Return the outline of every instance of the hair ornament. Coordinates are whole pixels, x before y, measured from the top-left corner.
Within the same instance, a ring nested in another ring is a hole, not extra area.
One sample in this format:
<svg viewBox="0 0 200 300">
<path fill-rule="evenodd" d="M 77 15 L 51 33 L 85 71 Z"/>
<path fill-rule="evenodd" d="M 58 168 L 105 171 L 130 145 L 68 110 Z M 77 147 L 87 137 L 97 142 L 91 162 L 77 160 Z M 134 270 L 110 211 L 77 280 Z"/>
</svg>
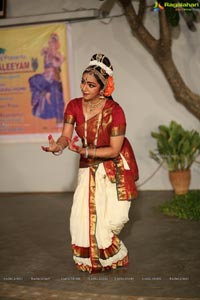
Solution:
<svg viewBox="0 0 200 300">
<path fill-rule="evenodd" d="M 89 64 L 89 66 L 97 66 L 104 70 L 110 77 L 113 73 L 114 72 L 110 69 L 112 68 L 110 68 L 100 61 L 98 60 L 91 60 Z"/>
<path fill-rule="evenodd" d="M 113 76 L 109 76 L 107 80 L 106 86 L 104 90 L 104 94 L 103 95 L 107 97 L 111 96 L 112 92 L 113 94 L 114 89 L 114 85 Z"/>
</svg>

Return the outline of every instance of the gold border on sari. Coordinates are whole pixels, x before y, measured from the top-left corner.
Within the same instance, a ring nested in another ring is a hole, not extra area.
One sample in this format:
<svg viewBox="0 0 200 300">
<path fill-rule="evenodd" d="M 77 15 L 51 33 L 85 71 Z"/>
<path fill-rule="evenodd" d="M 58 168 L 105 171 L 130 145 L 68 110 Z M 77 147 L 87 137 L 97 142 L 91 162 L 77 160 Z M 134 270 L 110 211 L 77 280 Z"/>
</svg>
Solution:
<svg viewBox="0 0 200 300">
<path fill-rule="evenodd" d="M 105 266 L 104 268 L 102 265 L 101 271 L 104 271 L 118 268 L 119 267 L 127 267 L 129 263 L 128 254 L 124 257 L 124 258 L 120 260 L 115 263 L 112 263 L 112 265 Z M 83 264 L 80 264 L 76 263 L 76 266 L 78 270 L 86 272 L 84 271 L 86 271 L 93 274 L 94 270 L 91 266 Z"/>
<path fill-rule="evenodd" d="M 112 240 L 112 242 L 110 246 L 104 249 L 99 249 L 99 258 L 105 260 L 112 257 L 117 254 L 120 250 L 120 242 L 119 238 L 115 235 L 113 235 Z M 77 246 L 73 244 L 72 246 L 73 252 L 75 256 L 85 258 L 89 258 L 90 256 L 90 248 L 88 247 L 83 247 Z"/>
<path fill-rule="evenodd" d="M 118 136 L 125 135 L 126 127 L 126 125 L 119 125 L 121 126 L 112 127 L 111 132 L 111 136 Z"/>
<path fill-rule="evenodd" d="M 72 115 L 65 115 L 64 118 L 64 123 L 72 124 L 72 126 L 75 122 L 75 117 Z"/>
<path fill-rule="evenodd" d="M 89 230 L 90 250 L 90 258 L 92 266 L 92 269 L 94 272 L 101 271 L 102 267 L 101 263 L 99 261 L 99 251 L 96 238 L 96 228 L 97 216 L 96 212 L 95 193 L 96 187 L 95 178 L 95 174 L 98 167 L 99 166 L 91 166 L 89 172 Z"/>
</svg>

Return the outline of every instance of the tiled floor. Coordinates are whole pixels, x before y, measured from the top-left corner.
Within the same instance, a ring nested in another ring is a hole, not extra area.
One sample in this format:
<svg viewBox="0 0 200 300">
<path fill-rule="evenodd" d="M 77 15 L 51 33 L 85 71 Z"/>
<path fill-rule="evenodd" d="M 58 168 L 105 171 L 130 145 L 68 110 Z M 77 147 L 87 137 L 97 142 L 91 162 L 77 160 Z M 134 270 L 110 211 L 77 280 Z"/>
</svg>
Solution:
<svg viewBox="0 0 200 300">
<path fill-rule="evenodd" d="M 200 241 L 199 236 L 200 222 L 181 220 L 164 216 L 156 209 L 159 204 L 171 198 L 173 192 L 167 191 L 142 191 L 132 206 L 130 212 L 130 220 L 120 235 L 129 250 L 130 267 L 92 275 L 76 270 L 72 258 L 69 228 L 69 218 L 73 193 L 37 194 L 0 194 L 0 300 L 11 300 L 82 299 L 117 299 L 127 300 L 176 299 L 200 299 L 200 270 L 199 266 L 200 256 Z"/>
</svg>

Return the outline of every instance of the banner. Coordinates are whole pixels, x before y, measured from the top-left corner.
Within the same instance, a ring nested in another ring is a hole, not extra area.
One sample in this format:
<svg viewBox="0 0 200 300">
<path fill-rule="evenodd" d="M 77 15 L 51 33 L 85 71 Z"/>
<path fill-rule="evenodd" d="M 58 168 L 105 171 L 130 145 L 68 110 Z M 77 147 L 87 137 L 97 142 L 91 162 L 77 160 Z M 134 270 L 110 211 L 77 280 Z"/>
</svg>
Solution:
<svg viewBox="0 0 200 300">
<path fill-rule="evenodd" d="M 69 68 L 67 24 L 50 24 L 43 25 L 2 29 L 0 31 L 0 141 L 26 141 L 28 140 L 37 141 L 48 134 L 61 132 L 64 108 L 70 97 L 69 86 Z"/>
</svg>

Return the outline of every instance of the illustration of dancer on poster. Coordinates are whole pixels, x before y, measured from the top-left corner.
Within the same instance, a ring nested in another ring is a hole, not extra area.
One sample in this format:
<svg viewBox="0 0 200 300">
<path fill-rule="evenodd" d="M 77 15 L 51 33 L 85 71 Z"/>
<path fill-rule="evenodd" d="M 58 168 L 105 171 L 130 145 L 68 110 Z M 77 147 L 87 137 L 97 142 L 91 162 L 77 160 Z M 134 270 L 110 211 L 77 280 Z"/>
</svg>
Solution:
<svg viewBox="0 0 200 300">
<path fill-rule="evenodd" d="M 64 57 L 59 51 L 60 46 L 59 37 L 56 33 L 51 33 L 48 43 L 48 47 L 44 47 L 41 54 L 43 55 L 44 59 L 44 72 L 41 74 L 37 74 L 33 76 L 29 79 L 30 86 L 32 93 L 32 114 L 43 119 L 47 119 L 56 118 L 57 125 L 61 124 L 62 125 L 64 105 L 64 100 L 62 88 L 62 84 L 60 76 L 61 69 L 61 65 L 64 61 Z"/>
<path fill-rule="evenodd" d="M 50 132 L 55 133 L 59 133 L 63 116 L 64 108 L 70 97 L 69 86 L 67 36 L 67 24 L 47 24 L 49 25 L 31 26 L 21 28 L 5 29 L 0 30 L 0 39 L 1 41 L 0 50 L 0 137 L 1 141 L 8 139 L 15 141 L 18 136 L 25 138 L 31 136 L 34 140 Z"/>
</svg>

